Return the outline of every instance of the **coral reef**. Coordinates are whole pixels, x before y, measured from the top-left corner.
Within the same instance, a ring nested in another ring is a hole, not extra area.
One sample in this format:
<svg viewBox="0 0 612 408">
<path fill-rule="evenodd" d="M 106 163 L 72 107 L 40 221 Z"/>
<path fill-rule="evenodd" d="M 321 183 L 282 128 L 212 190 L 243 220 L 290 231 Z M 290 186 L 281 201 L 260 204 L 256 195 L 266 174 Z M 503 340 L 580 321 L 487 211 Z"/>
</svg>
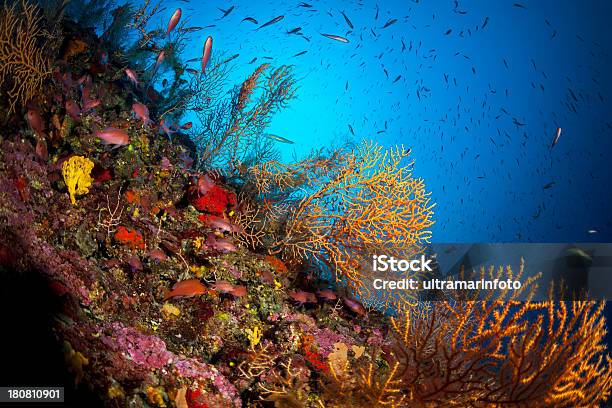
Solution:
<svg viewBox="0 0 612 408">
<path fill-rule="evenodd" d="M 603 342 L 605 327 L 601 305 L 594 302 L 521 302 L 506 292 L 497 297 L 440 298 L 429 304 L 402 295 L 380 298 L 369 290 L 370 273 L 360 260 L 377 250 L 406 257 L 423 249 L 429 238 L 433 207 L 423 181 L 412 176 L 407 149 L 383 147 L 370 142 L 316 153 L 294 164 L 279 163 L 265 133 L 271 117 L 294 97 L 295 85 L 291 68 L 260 66 L 225 98 L 225 76 L 232 58 L 217 56 L 209 61 L 205 75 L 181 61 L 180 49 L 197 28 L 178 23 L 176 36 L 166 36 L 166 27 L 150 27 L 161 7 L 148 1 L 137 10 L 127 5 L 103 12 L 104 24 L 94 28 L 85 15 L 71 15 L 71 8 L 43 10 L 22 2 L 26 20 L 46 26 L 60 25 L 64 36 L 61 56 L 52 48 L 30 48 L 54 66 L 45 93 L 36 86 L 15 99 L 3 93 L 3 104 L 14 103 L 9 122 L 0 122 L 0 270 L 37 271 L 63 307 L 54 320 L 55 338 L 76 386 L 90 388 L 106 407 L 276 407 L 595 406 L 609 398 L 612 378 L 610 357 Z M 185 112 L 197 113 L 199 124 L 178 124 Z M 34 17 L 64 15 L 72 17 L 52 22 Z M 383 312 L 390 307 L 398 313 L 392 319 Z M 487 271 L 499 277 L 510 270 Z"/>
</svg>

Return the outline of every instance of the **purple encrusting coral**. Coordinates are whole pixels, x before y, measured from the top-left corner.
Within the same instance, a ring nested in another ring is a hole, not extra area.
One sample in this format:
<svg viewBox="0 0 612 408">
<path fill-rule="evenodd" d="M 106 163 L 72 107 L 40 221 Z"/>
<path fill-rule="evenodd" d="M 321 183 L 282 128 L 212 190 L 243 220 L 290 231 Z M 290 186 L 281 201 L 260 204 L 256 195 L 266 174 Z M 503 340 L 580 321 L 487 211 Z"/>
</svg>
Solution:
<svg viewBox="0 0 612 408">
<path fill-rule="evenodd" d="M 242 401 L 235 386 L 213 366 L 201 362 L 192 358 L 180 360 L 173 365 L 179 375 L 183 377 L 199 380 L 210 380 L 217 390 L 220 395 L 226 400 L 231 402 L 233 406 L 238 408 L 242 406 Z"/>
<path fill-rule="evenodd" d="M 166 344 L 159 337 L 152 335 L 145 335 L 141 333 L 133 327 L 126 327 L 121 323 L 117 322 L 113 322 L 105 328 L 111 333 L 102 336 L 102 341 L 111 350 L 124 352 L 132 360 L 137 364 L 144 365 L 147 367 L 157 369 L 165 366 L 173 361 L 174 355 L 166 349 Z"/>
</svg>

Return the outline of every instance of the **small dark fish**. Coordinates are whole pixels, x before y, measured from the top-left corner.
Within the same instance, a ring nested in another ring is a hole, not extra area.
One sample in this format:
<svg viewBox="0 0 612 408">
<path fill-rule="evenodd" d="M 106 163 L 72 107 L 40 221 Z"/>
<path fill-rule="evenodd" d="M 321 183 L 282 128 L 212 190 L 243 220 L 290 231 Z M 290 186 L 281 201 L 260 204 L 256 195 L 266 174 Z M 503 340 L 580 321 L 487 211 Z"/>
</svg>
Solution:
<svg viewBox="0 0 612 408">
<path fill-rule="evenodd" d="M 254 63 L 257 59 L 257 57 L 255 57 L 248 63 L 250 64 Z"/>
<path fill-rule="evenodd" d="M 398 82 L 401 78 L 401 75 L 399 75 L 394 79 L 393 83 L 394 83 Z"/>
<path fill-rule="evenodd" d="M 278 22 L 282 20 L 285 17 L 282 15 L 280 16 L 278 16 L 267 22 L 262 25 L 255 30 L 257 30 L 269 26 Z"/>
<path fill-rule="evenodd" d="M 225 10 L 218 8 L 223 14 L 220 18 L 221 19 L 225 18 L 227 16 L 234 10 L 235 6 L 231 6 L 229 9 Z"/>
<path fill-rule="evenodd" d="M 247 17 L 240 21 L 242 22 L 246 21 L 256 24 L 258 24 L 258 21 L 255 19 L 251 17 Z"/>
<path fill-rule="evenodd" d="M 522 4 L 518 3 L 514 3 L 513 5 L 514 7 L 518 8 L 527 9 L 525 8 L 527 7 Z"/>
<path fill-rule="evenodd" d="M 294 55 L 294 57 L 300 56 L 305 54 L 309 51 L 305 50 L 303 51 L 302 51 Z"/>
<path fill-rule="evenodd" d="M 487 25 L 489 21 L 489 17 L 487 17 L 489 16 L 485 17 L 484 21 L 481 27 L 481 29 L 484 29 Z"/>
<path fill-rule="evenodd" d="M 543 187 L 543 189 L 548 189 L 552 188 L 555 184 L 555 182 L 550 182 L 546 184 Z"/>
<path fill-rule="evenodd" d="M 287 34 L 297 34 L 301 31 L 301 27 L 297 27 L 289 31 L 287 31 Z"/>
<path fill-rule="evenodd" d="M 345 21 L 350 28 L 353 29 L 354 29 L 354 27 L 351 21 L 350 20 L 343 11 L 341 13 L 343 16 L 345 20 Z"/>
<path fill-rule="evenodd" d="M 381 28 L 384 29 L 396 23 L 397 21 L 397 19 L 390 19 L 384 24 L 385 25 Z"/>
<path fill-rule="evenodd" d="M 348 126 L 349 130 L 353 136 L 355 135 L 354 131 L 351 125 L 349 123 Z"/>
<path fill-rule="evenodd" d="M 336 35 L 320 33 L 322 35 L 333 40 L 345 43 L 348 43 L 349 41 L 347 38 Z"/>
<path fill-rule="evenodd" d="M 239 57 L 239 54 L 235 54 L 233 55 L 221 63 L 223 63 L 224 64 L 233 60 Z"/>
<path fill-rule="evenodd" d="M 448 29 L 444 34 L 445 35 L 449 35 L 452 31 L 452 29 Z"/>
<path fill-rule="evenodd" d="M 307 8 L 311 8 L 314 7 L 310 4 L 303 2 L 302 2 L 297 6 L 300 7 Z"/>
</svg>

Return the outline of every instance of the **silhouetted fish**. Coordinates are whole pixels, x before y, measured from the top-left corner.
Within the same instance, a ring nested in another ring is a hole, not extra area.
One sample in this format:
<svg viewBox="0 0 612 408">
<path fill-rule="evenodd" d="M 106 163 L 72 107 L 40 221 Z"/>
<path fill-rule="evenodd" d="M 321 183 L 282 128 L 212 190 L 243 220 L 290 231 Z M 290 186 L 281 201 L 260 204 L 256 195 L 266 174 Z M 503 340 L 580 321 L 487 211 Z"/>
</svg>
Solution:
<svg viewBox="0 0 612 408">
<path fill-rule="evenodd" d="M 355 28 L 354 27 L 351 21 L 350 20 L 343 11 L 341 13 L 343 16 L 346 22 L 351 29 Z"/>
<path fill-rule="evenodd" d="M 219 18 L 221 19 L 225 18 L 227 16 L 234 10 L 235 6 L 231 6 L 230 8 L 226 10 L 219 8 L 218 9 L 224 14 Z"/>
<path fill-rule="evenodd" d="M 257 30 L 269 26 L 278 22 L 282 20 L 285 17 L 282 15 L 280 16 L 278 16 L 267 22 L 262 25 L 255 30 Z"/>
<path fill-rule="evenodd" d="M 385 25 L 381 28 L 384 29 L 396 23 L 397 21 L 397 19 L 390 19 L 384 24 Z"/>
</svg>

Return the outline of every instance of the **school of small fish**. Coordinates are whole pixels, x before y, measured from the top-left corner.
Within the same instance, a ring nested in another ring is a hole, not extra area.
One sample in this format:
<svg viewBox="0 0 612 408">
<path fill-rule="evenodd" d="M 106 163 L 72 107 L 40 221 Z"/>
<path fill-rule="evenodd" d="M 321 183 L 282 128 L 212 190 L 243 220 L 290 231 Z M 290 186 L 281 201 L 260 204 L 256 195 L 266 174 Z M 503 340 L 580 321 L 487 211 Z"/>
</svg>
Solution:
<svg viewBox="0 0 612 408">
<path fill-rule="evenodd" d="M 555 195 L 573 181 L 564 173 L 567 166 L 584 177 L 605 181 L 612 173 L 597 171 L 606 163 L 605 150 L 587 151 L 576 123 L 589 111 L 603 111 L 610 95 L 601 86 L 604 71 L 593 63 L 604 57 L 605 49 L 596 38 L 589 38 L 586 33 L 566 30 L 551 8 L 531 0 L 520 2 L 501 0 L 490 10 L 458 0 L 436 5 L 416 0 L 405 2 L 391 2 L 352 0 L 326 4 L 304 1 L 290 3 L 262 2 L 257 4 L 234 2 L 219 8 L 182 0 L 201 16 L 200 24 L 208 30 L 201 56 L 201 70 L 188 69 L 189 74 L 204 74 L 212 56 L 213 37 L 223 36 L 224 62 L 236 60 L 244 68 L 261 61 L 295 65 L 310 88 L 305 104 L 316 100 L 323 117 L 317 119 L 316 135 L 306 136 L 291 128 L 272 129 L 263 136 L 301 153 L 313 148 L 300 140 L 332 141 L 343 133 L 356 139 L 373 138 L 387 144 L 406 144 L 418 151 L 417 162 L 438 205 L 438 225 L 456 225 L 454 233 L 448 227 L 440 232 L 463 236 L 466 225 L 481 225 L 480 239 L 523 239 L 545 224 L 539 231 L 572 232 L 568 210 L 555 206 Z M 563 56 L 544 52 L 566 44 L 584 51 L 577 67 L 563 75 L 554 71 L 567 63 Z M 592 127 L 592 140 L 611 140 L 612 117 L 601 117 Z M 586 206 L 607 189 L 602 188 L 591 194 L 580 194 Z M 179 23 L 181 12 L 178 8 L 169 20 L 167 34 Z M 492 40 L 521 44 L 519 51 L 510 52 L 504 43 L 485 45 Z M 498 211 L 500 201 L 514 203 L 508 214 Z M 600 230 L 602 225 L 579 225 L 581 231 Z M 130 80 L 138 84 L 137 74 L 126 72 Z M 499 202 L 490 198 L 499 191 Z M 520 101 L 524 100 L 533 101 L 533 107 Z M 519 76 L 523 83 L 509 79 Z M 543 194 L 532 194 L 538 188 Z"/>
</svg>

